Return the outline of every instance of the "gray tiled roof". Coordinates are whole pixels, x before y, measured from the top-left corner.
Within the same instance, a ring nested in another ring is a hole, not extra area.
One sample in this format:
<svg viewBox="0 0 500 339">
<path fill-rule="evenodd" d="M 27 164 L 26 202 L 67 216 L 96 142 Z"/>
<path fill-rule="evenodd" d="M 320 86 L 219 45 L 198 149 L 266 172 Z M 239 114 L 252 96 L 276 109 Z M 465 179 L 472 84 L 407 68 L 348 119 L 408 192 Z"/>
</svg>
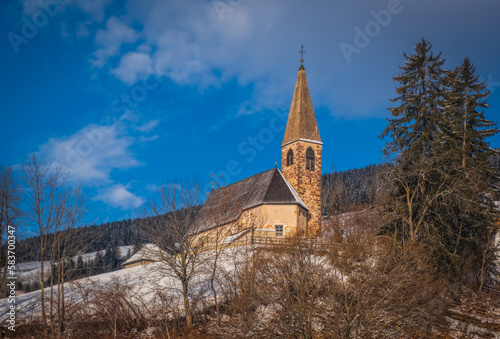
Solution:
<svg viewBox="0 0 500 339">
<path fill-rule="evenodd" d="M 295 190 L 289 182 L 284 178 L 282 174 L 277 168 L 273 168 L 264 172 L 257 174 L 227 186 L 218 189 L 211 192 L 205 203 L 197 215 L 193 224 L 188 233 L 193 234 L 206 230 L 215 226 L 222 225 L 237 220 L 244 210 L 263 204 L 297 204 L 306 209 L 308 209 Z"/>
</svg>

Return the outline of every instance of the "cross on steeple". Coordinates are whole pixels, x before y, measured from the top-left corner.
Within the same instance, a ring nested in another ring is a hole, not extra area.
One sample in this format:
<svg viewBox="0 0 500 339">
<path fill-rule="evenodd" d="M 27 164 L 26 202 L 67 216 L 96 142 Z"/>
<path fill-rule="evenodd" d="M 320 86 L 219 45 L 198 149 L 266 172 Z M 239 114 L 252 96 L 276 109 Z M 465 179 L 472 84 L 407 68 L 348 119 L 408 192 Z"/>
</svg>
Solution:
<svg viewBox="0 0 500 339">
<path fill-rule="evenodd" d="M 302 42 L 301 46 L 301 50 L 299 52 L 301 55 L 301 65 L 304 61 L 303 56 L 306 52 L 304 52 L 304 45 Z"/>
</svg>

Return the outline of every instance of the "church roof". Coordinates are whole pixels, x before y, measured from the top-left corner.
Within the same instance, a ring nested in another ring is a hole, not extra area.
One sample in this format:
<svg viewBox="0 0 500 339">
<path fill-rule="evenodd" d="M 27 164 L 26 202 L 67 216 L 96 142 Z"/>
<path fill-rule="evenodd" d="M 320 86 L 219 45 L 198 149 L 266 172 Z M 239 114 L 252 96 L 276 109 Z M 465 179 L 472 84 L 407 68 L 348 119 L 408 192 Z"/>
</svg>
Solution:
<svg viewBox="0 0 500 339">
<path fill-rule="evenodd" d="M 306 206 L 290 183 L 285 179 L 279 169 L 273 168 L 211 192 L 205 203 L 197 215 L 193 224 L 188 233 L 190 235 L 204 231 L 213 227 L 236 221 L 244 210 L 261 205 L 268 204 L 297 204 L 308 210 Z"/>
<path fill-rule="evenodd" d="M 127 265 L 137 262 L 143 261 L 150 261 L 154 262 L 156 261 L 160 261 L 162 256 L 160 248 L 156 245 L 152 243 L 147 243 L 149 244 L 146 244 L 138 251 L 123 263 L 124 266 Z"/>
<path fill-rule="evenodd" d="M 312 141 L 321 142 L 319 131 L 306 78 L 305 69 L 302 64 L 299 70 L 293 98 L 292 101 L 287 124 L 282 145 L 301 139 Z"/>
</svg>

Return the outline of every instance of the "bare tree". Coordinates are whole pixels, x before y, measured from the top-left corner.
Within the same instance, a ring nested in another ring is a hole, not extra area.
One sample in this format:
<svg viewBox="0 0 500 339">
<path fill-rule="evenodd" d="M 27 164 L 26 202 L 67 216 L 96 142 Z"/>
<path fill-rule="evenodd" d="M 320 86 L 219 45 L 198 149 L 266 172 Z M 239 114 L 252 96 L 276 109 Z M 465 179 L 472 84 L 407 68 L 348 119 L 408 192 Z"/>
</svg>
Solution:
<svg viewBox="0 0 500 339">
<path fill-rule="evenodd" d="M 251 248 L 243 248 L 233 256 L 234 271 L 226 273 L 224 282 L 227 299 L 227 304 L 224 309 L 225 316 L 214 324 L 208 323 L 207 330 L 210 335 L 214 337 L 227 338 L 246 338 L 254 336 L 258 337 L 263 326 L 266 315 L 265 308 L 266 293 L 261 290 L 262 282 L 260 270 L 262 260 L 261 255 L 265 252 L 259 251 L 255 251 Z"/>
<path fill-rule="evenodd" d="M 216 202 L 210 206 L 205 205 L 206 213 L 203 214 L 206 220 L 201 221 L 207 223 L 207 228 L 211 228 L 203 239 L 208 251 L 206 254 L 208 266 L 210 286 L 216 311 L 217 321 L 220 325 L 221 313 L 219 299 L 219 293 L 220 287 L 224 285 L 219 274 L 220 267 L 219 266 L 220 262 L 225 259 L 228 249 L 234 246 L 237 239 L 231 239 L 234 229 L 233 224 L 227 222 L 233 219 L 241 213 L 243 203 L 240 195 L 238 195 L 234 186 L 225 187 L 219 183 L 223 182 L 222 178 L 218 178 L 211 176 L 211 187 L 214 189 L 220 189 L 220 193 Z"/>
<path fill-rule="evenodd" d="M 425 249 L 417 243 L 402 243 L 391 237 L 376 237 L 371 233 L 358 234 L 349 236 L 338 248 L 330 253 L 333 271 L 339 278 L 329 288 L 329 299 L 321 320 L 325 332 L 332 336 L 340 338 L 375 337 L 402 337 L 429 336 L 434 325 L 443 318 L 446 308 L 447 285 L 433 269 Z"/>
<path fill-rule="evenodd" d="M 182 292 L 186 325 L 188 329 L 192 328 L 192 314 L 190 298 L 192 280 L 198 274 L 205 259 L 201 252 L 203 243 L 187 235 L 187 231 L 192 224 L 197 213 L 200 196 L 200 183 L 195 180 L 177 180 L 168 184 L 161 185 L 154 196 L 144 207 L 142 213 L 144 217 L 151 217 L 143 222 L 147 238 L 157 246 L 157 250 L 151 254 L 163 264 L 157 267 L 157 272 L 163 276 L 173 277 L 179 281 L 182 287 Z"/>
<path fill-rule="evenodd" d="M 52 264 L 57 256 L 62 262 L 65 258 L 60 256 L 56 252 L 63 250 L 63 244 L 60 239 L 56 239 L 57 248 L 49 248 L 49 237 L 53 234 L 57 234 L 66 229 L 75 227 L 83 212 L 83 197 L 79 189 L 70 188 L 67 183 L 67 173 L 63 172 L 61 168 L 52 166 L 50 162 L 41 159 L 34 154 L 28 157 L 22 166 L 23 178 L 25 189 L 24 200 L 23 198 L 27 226 L 34 228 L 39 236 L 40 246 L 41 286 L 41 309 L 44 335 L 47 335 L 47 313 L 45 305 L 45 260 L 50 254 Z M 53 295 L 53 284 L 51 284 L 51 298 Z M 61 299 L 65 293 L 62 291 Z"/>
<path fill-rule="evenodd" d="M 50 282 L 51 288 L 51 307 L 50 312 L 53 319 L 54 297 L 54 284 L 57 284 L 57 311 L 56 309 L 58 328 L 57 330 L 60 334 L 64 329 L 65 317 L 65 285 L 68 265 L 75 262 L 75 256 L 78 252 L 78 239 L 74 237 L 74 232 L 81 222 L 85 209 L 85 203 L 86 199 L 80 187 L 71 188 L 65 187 L 61 195 L 61 209 L 59 215 L 61 220 L 57 224 L 53 236 L 51 252 L 51 267 L 57 271 L 52 273 Z M 54 332 L 55 321 L 52 320 L 52 331 Z"/>
<path fill-rule="evenodd" d="M 272 314 L 270 322 L 270 330 L 277 334 L 283 333 L 288 336 L 297 338 L 310 339 L 317 330 L 317 323 L 324 311 L 322 305 L 328 298 L 328 291 L 333 282 L 333 271 L 326 256 L 322 255 L 321 245 L 317 246 L 314 240 L 309 240 L 297 237 L 289 239 L 285 244 L 284 248 L 274 248 L 266 254 L 265 258 L 261 263 L 260 270 L 263 282 L 267 282 L 263 288 L 267 301 L 277 309 Z"/>
<path fill-rule="evenodd" d="M 0 165 L 0 248 L 3 248 L 7 241 L 9 233 L 9 226 L 15 226 L 16 221 L 20 215 L 20 211 L 18 207 L 21 199 L 21 186 L 18 179 L 18 175 L 13 167 L 7 167 Z M 2 257 L 2 251 L 0 251 L 0 263 L 4 263 L 3 269 L 0 269 L 0 286 L 3 286 L 6 280 L 7 272 L 7 265 L 8 261 Z M 17 235 L 19 235 L 19 229 L 16 228 Z"/>
<path fill-rule="evenodd" d="M 428 336 L 436 323 L 442 319 L 447 306 L 447 285 L 433 268 L 425 248 L 417 243 L 402 243 L 391 237 L 379 237 L 370 229 L 344 224 L 349 230 L 340 241 L 336 239 L 331 242 L 319 239 L 289 239 L 280 246 L 258 249 L 250 256 L 234 283 L 234 296 L 227 305 L 221 326 L 209 328 L 210 333 L 216 336 L 226 338 L 264 337 L 275 336 L 301 338 L 326 337 L 345 338 L 376 337 L 405 337 Z M 347 223 L 377 220 L 372 212 L 348 220 Z"/>
</svg>

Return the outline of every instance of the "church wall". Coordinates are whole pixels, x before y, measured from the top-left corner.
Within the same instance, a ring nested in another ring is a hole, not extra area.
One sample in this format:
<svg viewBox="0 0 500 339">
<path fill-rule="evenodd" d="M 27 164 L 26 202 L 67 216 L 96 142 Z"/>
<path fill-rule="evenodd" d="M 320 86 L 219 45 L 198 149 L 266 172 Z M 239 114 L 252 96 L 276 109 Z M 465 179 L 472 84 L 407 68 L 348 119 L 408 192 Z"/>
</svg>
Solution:
<svg viewBox="0 0 500 339">
<path fill-rule="evenodd" d="M 191 244 L 196 247 L 201 246 L 201 247 L 206 246 L 213 246 L 216 242 L 220 242 L 224 240 L 228 236 L 234 233 L 238 233 L 235 230 L 235 223 L 229 223 L 229 224 L 222 226 L 210 229 L 204 232 L 194 235 L 191 240 Z"/>
<path fill-rule="evenodd" d="M 219 244 L 225 238 L 230 235 L 235 234 L 249 228 L 254 227 L 254 237 L 276 237 L 274 225 L 283 225 L 284 236 L 291 236 L 295 234 L 297 230 L 304 232 L 307 225 L 307 216 L 308 212 L 303 208 L 297 205 L 261 205 L 244 211 L 236 221 L 220 227 L 211 229 L 193 236 L 191 241 L 194 246 L 201 244 L 205 247 L 211 247 L 215 245 L 218 240 Z M 251 243 L 251 232 L 240 239 L 239 243 Z"/>
<path fill-rule="evenodd" d="M 241 219 L 241 223 L 250 227 L 254 226 L 256 228 L 256 232 L 255 236 L 275 236 L 274 225 L 284 225 L 284 236 L 290 236 L 294 234 L 298 228 L 304 231 L 307 223 L 307 211 L 297 205 L 262 205 L 243 212 Z"/>
</svg>

